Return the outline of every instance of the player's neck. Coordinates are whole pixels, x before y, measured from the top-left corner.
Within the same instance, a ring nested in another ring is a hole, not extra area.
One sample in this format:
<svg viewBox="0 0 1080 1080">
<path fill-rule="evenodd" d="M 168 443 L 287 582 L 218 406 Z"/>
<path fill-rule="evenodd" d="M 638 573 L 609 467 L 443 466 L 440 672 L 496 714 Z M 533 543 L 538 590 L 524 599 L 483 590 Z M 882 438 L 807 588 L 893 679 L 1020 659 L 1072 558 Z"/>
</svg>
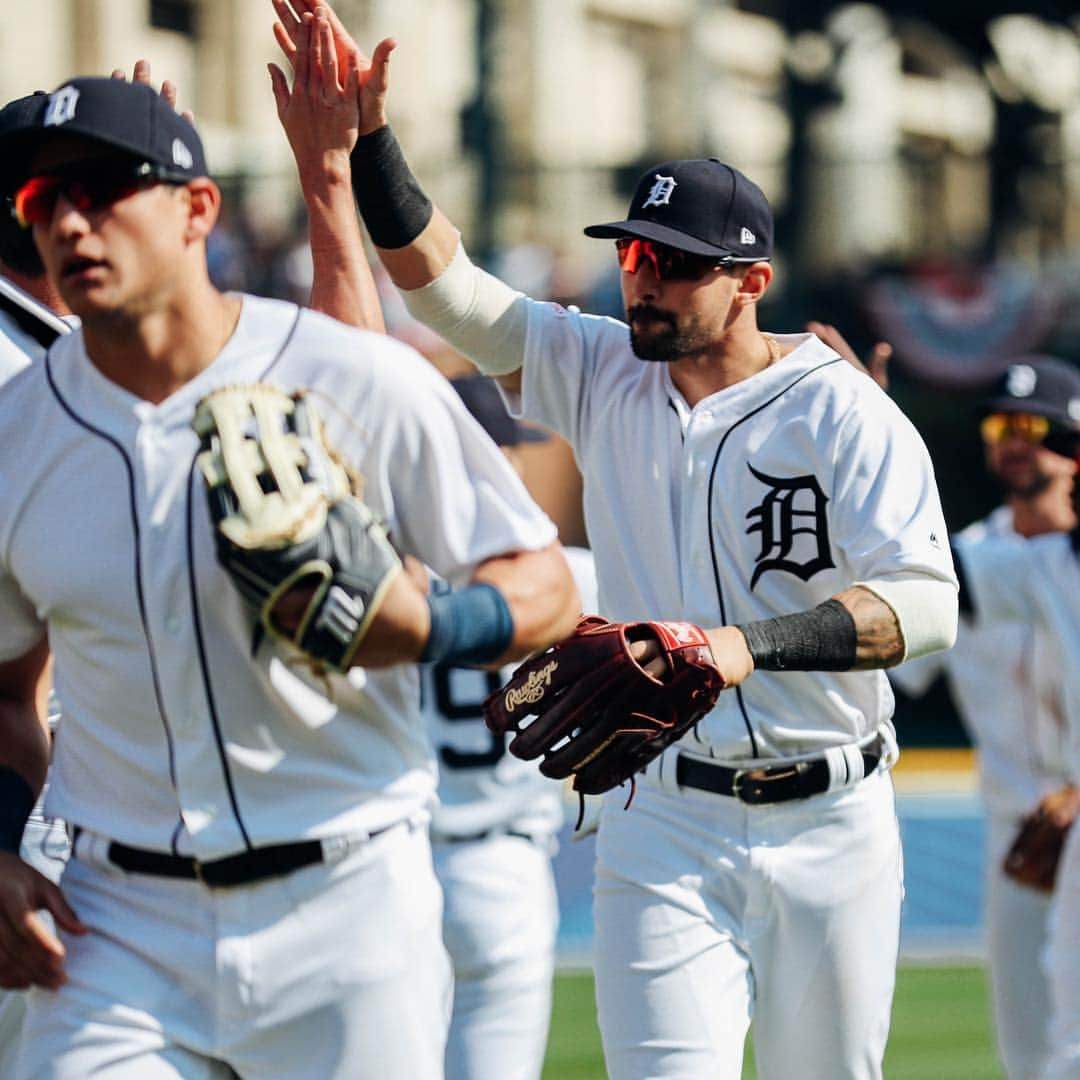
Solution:
<svg viewBox="0 0 1080 1080">
<path fill-rule="evenodd" d="M 751 377 L 775 363 L 786 352 L 773 337 L 760 331 L 755 322 L 748 321 L 737 327 L 733 325 L 721 340 L 698 353 L 683 357 L 671 364 L 672 379 L 691 407 L 710 395 Z"/>
<path fill-rule="evenodd" d="M 140 398 L 158 404 L 176 392 L 213 362 L 235 330 L 241 308 L 240 297 L 220 292 L 207 281 L 204 285 L 172 298 L 170 302 L 140 314 L 114 313 L 83 317 L 83 332 L 87 353 L 94 365 L 109 379 Z"/>
</svg>

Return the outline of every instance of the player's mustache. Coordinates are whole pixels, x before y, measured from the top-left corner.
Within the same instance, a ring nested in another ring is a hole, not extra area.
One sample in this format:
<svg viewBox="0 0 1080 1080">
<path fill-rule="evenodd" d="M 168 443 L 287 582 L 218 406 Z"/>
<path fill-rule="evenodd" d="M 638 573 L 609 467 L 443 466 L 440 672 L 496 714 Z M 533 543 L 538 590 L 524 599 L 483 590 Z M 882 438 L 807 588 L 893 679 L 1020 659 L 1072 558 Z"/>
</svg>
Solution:
<svg viewBox="0 0 1080 1080">
<path fill-rule="evenodd" d="M 677 324 L 674 314 L 649 304 L 632 305 L 627 310 L 627 320 L 632 323 L 636 319 L 660 321 L 667 322 L 674 328 Z"/>
</svg>

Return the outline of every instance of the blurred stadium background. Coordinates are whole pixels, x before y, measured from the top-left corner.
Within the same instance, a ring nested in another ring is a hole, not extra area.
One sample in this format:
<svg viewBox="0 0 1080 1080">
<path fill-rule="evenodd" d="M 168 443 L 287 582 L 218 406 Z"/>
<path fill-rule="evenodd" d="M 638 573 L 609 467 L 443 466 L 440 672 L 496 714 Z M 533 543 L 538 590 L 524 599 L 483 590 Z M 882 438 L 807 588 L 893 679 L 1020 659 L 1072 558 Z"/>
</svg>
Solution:
<svg viewBox="0 0 1080 1080">
<path fill-rule="evenodd" d="M 719 156 L 760 181 L 778 218 L 777 279 L 761 319 L 770 330 L 797 330 L 811 317 L 836 324 L 860 352 L 883 336 L 896 347 L 890 391 L 918 425 L 935 456 L 948 521 L 955 530 L 987 512 L 998 499 L 984 472 L 971 406 L 995 372 L 1020 355 L 1045 351 L 1077 362 L 1080 339 L 1080 13 L 1070 0 L 901 0 L 880 4 L 805 0 L 337 0 L 335 6 L 362 45 L 394 35 L 392 118 L 420 178 L 463 230 L 472 254 L 520 288 L 594 311 L 619 313 L 617 280 L 609 249 L 580 235 L 583 224 L 622 215 L 633 181 L 648 164 L 671 157 Z M 276 58 L 269 0 L 35 0 L 32 9 L 8 4 L 0 24 L 0 95 L 5 101 L 76 74 L 105 74 L 147 56 L 157 77 L 178 82 L 181 107 L 193 109 L 229 206 L 210 253 L 219 284 L 304 301 L 311 272 L 295 170 L 274 113 L 264 62 Z M 943 684 L 917 703 L 899 699 L 897 725 L 906 756 L 896 775 L 909 881 L 901 945 L 906 959 L 979 957 L 981 946 L 981 816 L 968 744 Z M 571 543 L 584 543 L 575 467 L 564 445 L 529 445 L 529 485 Z M 587 960 L 589 843 L 564 843 L 558 866 L 565 904 L 560 954 L 570 968 Z M 462 362 L 404 318 L 386 291 L 393 327 L 449 373 Z"/>
</svg>

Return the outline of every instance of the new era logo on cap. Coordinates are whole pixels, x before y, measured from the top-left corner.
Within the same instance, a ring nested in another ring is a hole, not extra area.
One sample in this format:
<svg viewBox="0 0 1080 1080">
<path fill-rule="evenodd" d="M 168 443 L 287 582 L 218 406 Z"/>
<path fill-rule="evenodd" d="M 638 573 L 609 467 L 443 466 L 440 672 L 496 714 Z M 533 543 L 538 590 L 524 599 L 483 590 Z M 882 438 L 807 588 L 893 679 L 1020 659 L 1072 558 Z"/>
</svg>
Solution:
<svg viewBox="0 0 1080 1080">
<path fill-rule="evenodd" d="M 614 239 L 627 236 L 653 240 L 691 253 L 743 261 L 769 260 L 772 254 L 773 224 L 771 209 L 761 189 L 738 170 L 714 158 L 677 160 L 660 164 L 640 178 L 626 220 L 591 226 L 584 230 L 587 236 Z"/>
</svg>

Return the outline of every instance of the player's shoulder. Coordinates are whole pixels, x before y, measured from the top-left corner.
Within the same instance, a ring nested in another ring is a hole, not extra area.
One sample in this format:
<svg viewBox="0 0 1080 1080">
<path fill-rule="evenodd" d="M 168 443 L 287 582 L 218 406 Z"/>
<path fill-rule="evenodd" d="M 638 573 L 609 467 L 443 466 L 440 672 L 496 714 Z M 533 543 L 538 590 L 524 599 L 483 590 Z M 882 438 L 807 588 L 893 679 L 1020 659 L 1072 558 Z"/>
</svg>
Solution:
<svg viewBox="0 0 1080 1080">
<path fill-rule="evenodd" d="M 344 380 L 352 384 L 361 383 L 391 394 L 398 392 L 405 399 L 411 386 L 437 381 L 438 375 L 434 368 L 412 347 L 386 334 L 348 325 L 326 314 L 309 309 L 292 310 L 295 322 L 285 354 L 285 368 L 306 367 L 310 375 Z M 259 304 L 280 304 L 275 301 L 260 300 Z"/>
</svg>

